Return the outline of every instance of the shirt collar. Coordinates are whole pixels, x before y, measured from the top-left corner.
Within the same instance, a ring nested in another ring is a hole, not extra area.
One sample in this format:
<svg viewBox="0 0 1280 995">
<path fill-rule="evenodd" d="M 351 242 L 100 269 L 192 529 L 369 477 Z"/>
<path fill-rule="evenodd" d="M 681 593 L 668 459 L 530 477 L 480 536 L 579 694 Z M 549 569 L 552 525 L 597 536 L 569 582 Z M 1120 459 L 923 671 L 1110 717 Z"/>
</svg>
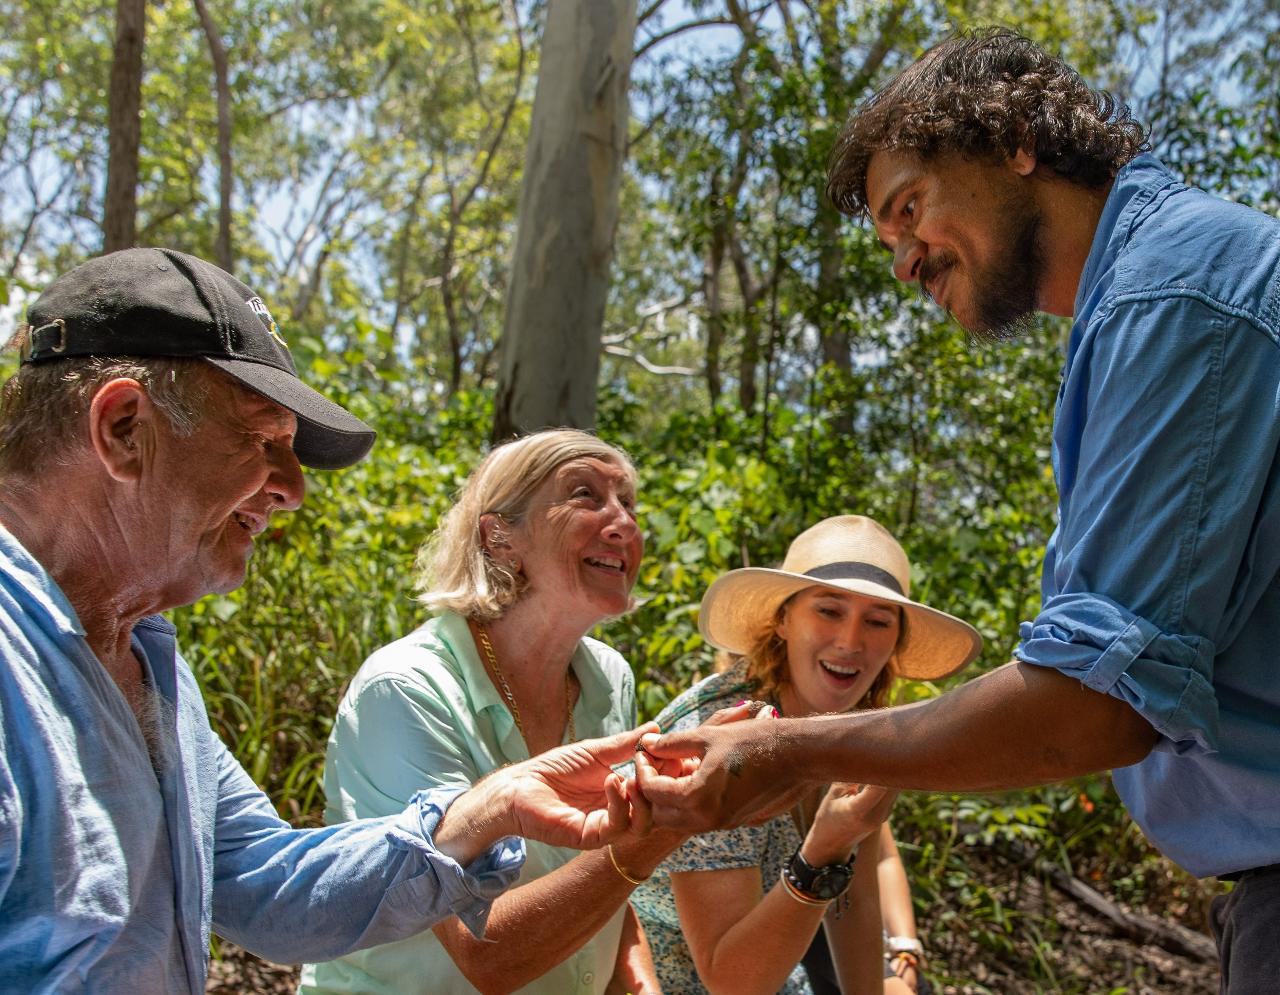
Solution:
<svg viewBox="0 0 1280 995">
<path fill-rule="evenodd" d="M 86 634 L 75 610 L 60 587 L 48 572 L 7 529 L 0 525 L 0 584 L 13 587 L 27 604 L 32 605 L 48 618 L 56 633 L 84 638 Z M 140 641 L 151 659 L 168 660 L 167 670 L 153 668 L 153 676 L 169 698 L 176 696 L 176 679 L 173 675 L 172 658 L 174 654 L 176 630 L 172 623 L 160 615 L 144 616 L 135 625 L 132 636 Z"/>
<path fill-rule="evenodd" d="M 584 638 L 577 645 L 570 664 L 581 688 L 577 708 L 595 723 L 602 723 L 611 712 L 613 701 L 619 692 L 598 663 L 589 646 L 589 640 Z"/>
<path fill-rule="evenodd" d="M 142 658 L 151 674 L 153 684 L 163 696 L 172 701 L 176 701 L 178 695 L 176 669 L 176 629 L 171 622 L 159 615 L 141 617 L 134 627 L 131 635 L 142 652 Z"/>
<path fill-rule="evenodd" d="M 492 707 L 502 707 L 505 711 L 505 701 L 489 676 L 480 656 L 466 619 L 454 613 L 445 613 L 440 616 L 438 634 L 450 650 L 457 663 L 470 702 L 477 713 Z"/>
<path fill-rule="evenodd" d="M 1088 310 L 1090 298 L 1095 296 L 1100 281 L 1127 240 L 1145 210 L 1164 189 L 1181 184 L 1178 178 L 1153 155 L 1143 154 L 1134 158 L 1117 172 L 1097 225 L 1089 254 L 1082 272 L 1074 304 L 1074 313 L 1077 317 Z"/>
</svg>

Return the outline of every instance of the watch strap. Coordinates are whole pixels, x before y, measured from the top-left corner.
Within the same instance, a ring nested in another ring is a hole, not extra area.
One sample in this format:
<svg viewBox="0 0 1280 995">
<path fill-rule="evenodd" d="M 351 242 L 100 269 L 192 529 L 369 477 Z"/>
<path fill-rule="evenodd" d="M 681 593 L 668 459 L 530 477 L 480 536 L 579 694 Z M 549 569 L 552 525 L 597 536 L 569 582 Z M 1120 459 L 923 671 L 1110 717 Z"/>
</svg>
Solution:
<svg viewBox="0 0 1280 995">
<path fill-rule="evenodd" d="M 917 937 L 899 936 L 887 936 L 885 942 L 886 949 L 890 954 L 906 953 L 919 957 L 923 955 L 923 944 Z"/>
</svg>

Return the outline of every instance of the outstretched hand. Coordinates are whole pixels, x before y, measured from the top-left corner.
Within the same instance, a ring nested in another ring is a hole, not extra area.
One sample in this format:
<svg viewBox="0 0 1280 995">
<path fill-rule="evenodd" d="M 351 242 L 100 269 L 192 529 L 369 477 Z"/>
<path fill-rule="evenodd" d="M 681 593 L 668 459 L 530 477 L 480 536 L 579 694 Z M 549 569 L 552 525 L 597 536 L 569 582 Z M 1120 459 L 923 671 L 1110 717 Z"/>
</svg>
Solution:
<svg viewBox="0 0 1280 995">
<path fill-rule="evenodd" d="M 455 799 L 436 828 L 433 841 L 441 851 L 465 866 L 502 837 L 518 836 L 568 848 L 589 849 L 604 846 L 635 826 L 648 826 L 650 815 L 634 784 L 612 768 L 632 758 L 639 739 L 657 728 L 653 723 L 606 738 L 585 740 L 551 750 L 520 763 L 493 771 Z"/>
<path fill-rule="evenodd" d="M 641 832 L 648 828 L 650 817 L 649 807 L 638 794 L 634 783 L 612 768 L 633 758 L 640 736 L 653 733 L 657 726 L 650 724 L 634 730 L 601 739 L 585 740 L 554 749 L 499 772 L 510 782 L 513 834 L 557 846 L 585 849 L 600 848 L 630 830 Z"/>
<path fill-rule="evenodd" d="M 786 719 L 720 723 L 710 721 L 692 730 L 660 736 L 647 734 L 641 741 L 642 752 L 637 756 L 637 777 L 641 791 L 652 807 L 654 824 L 693 833 L 762 821 L 791 806 L 805 790 L 806 784 L 801 771 L 783 769 L 785 760 L 779 747 L 788 724 Z"/>
</svg>

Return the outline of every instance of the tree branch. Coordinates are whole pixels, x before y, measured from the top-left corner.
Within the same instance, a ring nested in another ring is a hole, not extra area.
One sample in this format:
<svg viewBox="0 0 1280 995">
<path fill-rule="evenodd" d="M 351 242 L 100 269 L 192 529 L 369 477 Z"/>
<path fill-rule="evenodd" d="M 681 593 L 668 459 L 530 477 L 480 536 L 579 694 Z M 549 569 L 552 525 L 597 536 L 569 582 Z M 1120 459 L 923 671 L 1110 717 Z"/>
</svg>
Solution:
<svg viewBox="0 0 1280 995">
<path fill-rule="evenodd" d="M 650 17 L 657 13 L 659 9 L 663 6 L 666 0 L 654 0 L 651 4 L 637 15 L 637 28 L 645 22 Z"/>
<path fill-rule="evenodd" d="M 700 371 L 692 368 L 675 366 L 661 366 L 653 363 L 640 353 L 615 345 L 606 345 L 603 350 L 608 354 L 631 360 L 638 364 L 649 373 L 661 376 L 697 376 Z"/>
<path fill-rule="evenodd" d="M 700 19 L 684 23 L 651 36 L 633 53 L 633 61 L 638 60 L 651 49 L 659 44 L 688 31 L 704 27 L 722 25 L 730 25 L 734 23 L 729 17 L 722 16 Z"/>
</svg>

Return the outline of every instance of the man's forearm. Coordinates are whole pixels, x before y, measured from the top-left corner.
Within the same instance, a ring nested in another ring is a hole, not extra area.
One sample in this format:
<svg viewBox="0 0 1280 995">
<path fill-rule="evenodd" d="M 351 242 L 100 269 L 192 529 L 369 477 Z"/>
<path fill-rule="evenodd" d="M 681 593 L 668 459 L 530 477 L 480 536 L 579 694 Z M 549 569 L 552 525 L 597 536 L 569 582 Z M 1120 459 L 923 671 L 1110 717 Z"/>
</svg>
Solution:
<svg viewBox="0 0 1280 995">
<path fill-rule="evenodd" d="M 510 815 L 511 807 L 506 795 L 507 783 L 501 772 L 497 771 L 479 781 L 453 801 L 443 815 L 433 835 L 433 842 L 438 850 L 465 867 L 479 857 L 504 836 L 514 835 Z"/>
<path fill-rule="evenodd" d="M 988 791 L 1028 787 L 1134 763 L 1146 756 L 1159 737 L 1149 723 L 1123 701 L 1087 688 L 1075 680 L 1050 669 L 1011 663 L 930 701 L 889 709 L 777 723 L 776 761 L 807 780 L 863 782 L 908 789 L 950 791 Z"/>
</svg>

